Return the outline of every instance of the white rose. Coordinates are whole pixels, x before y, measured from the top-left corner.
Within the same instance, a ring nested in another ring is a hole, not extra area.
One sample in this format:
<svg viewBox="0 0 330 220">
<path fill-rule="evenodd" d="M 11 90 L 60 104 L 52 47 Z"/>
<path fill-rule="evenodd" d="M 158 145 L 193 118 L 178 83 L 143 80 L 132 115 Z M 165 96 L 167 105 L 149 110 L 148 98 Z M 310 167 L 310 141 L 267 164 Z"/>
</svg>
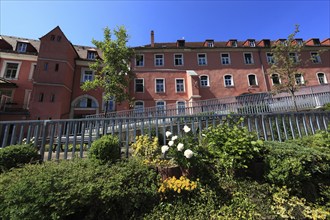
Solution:
<svg viewBox="0 0 330 220">
<path fill-rule="evenodd" d="M 167 152 L 169 150 L 169 146 L 165 145 L 164 144 L 161 148 L 161 150 L 163 154 Z"/>
<path fill-rule="evenodd" d="M 168 144 L 169 146 L 173 146 L 174 142 L 174 140 L 173 142 L 172 140 L 168 142 Z"/>
<path fill-rule="evenodd" d="M 189 159 L 190 158 L 194 155 L 193 151 L 192 151 L 189 149 L 188 149 L 184 151 L 184 156 Z"/>
<path fill-rule="evenodd" d="M 206 134 L 202 134 L 203 137 L 206 137 Z"/>
<path fill-rule="evenodd" d="M 165 135 L 167 136 L 165 137 L 168 137 L 172 135 L 173 134 L 169 131 L 166 131 Z"/>
<path fill-rule="evenodd" d="M 182 151 L 184 148 L 184 144 L 183 143 L 179 143 L 177 146 L 177 150 L 180 151 Z"/>
<path fill-rule="evenodd" d="M 185 133 L 188 133 L 191 129 L 186 125 L 185 125 L 183 129 Z"/>
<path fill-rule="evenodd" d="M 174 136 L 173 136 L 171 140 L 173 141 L 177 139 L 179 137 L 176 135 Z"/>
</svg>

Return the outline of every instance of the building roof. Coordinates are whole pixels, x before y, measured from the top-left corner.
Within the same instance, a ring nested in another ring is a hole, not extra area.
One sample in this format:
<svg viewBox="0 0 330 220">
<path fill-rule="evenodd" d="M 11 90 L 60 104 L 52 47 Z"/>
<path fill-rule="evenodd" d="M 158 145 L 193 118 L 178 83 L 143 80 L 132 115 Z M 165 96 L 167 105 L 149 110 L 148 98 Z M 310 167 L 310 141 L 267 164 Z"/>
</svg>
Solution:
<svg viewBox="0 0 330 220">
<path fill-rule="evenodd" d="M 17 43 L 22 42 L 31 44 L 36 51 L 37 52 L 39 52 L 40 42 L 39 40 L 30 39 L 18 37 L 12 36 L 0 35 L 0 40 L 4 40 L 5 41 L 10 45 L 12 46 L 12 50 L 15 51 L 17 46 Z"/>
</svg>

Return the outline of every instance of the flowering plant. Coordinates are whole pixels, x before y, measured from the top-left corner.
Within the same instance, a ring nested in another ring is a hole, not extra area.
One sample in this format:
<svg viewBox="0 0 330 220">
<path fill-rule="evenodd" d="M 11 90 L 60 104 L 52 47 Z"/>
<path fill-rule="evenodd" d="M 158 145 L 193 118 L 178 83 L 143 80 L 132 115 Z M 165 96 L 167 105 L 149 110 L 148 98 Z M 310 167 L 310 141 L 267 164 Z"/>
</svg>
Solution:
<svg viewBox="0 0 330 220">
<path fill-rule="evenodd" d="M 174 135 L 169 131 L 168 130 L 165 134 L 166 136 L 169 141 L 168 141 L 167 145 L 162 146 L 161 151 L 165 159 L 169 158 L 174 160 L 176 164 L 185 169 L 190 168 L 197 155 L 198 141 L 194 136 L 191 130 L 191 128 L 186 125 L 183 128 L 183 135 L 180 137 L 176 135 Z"/>
</svg>

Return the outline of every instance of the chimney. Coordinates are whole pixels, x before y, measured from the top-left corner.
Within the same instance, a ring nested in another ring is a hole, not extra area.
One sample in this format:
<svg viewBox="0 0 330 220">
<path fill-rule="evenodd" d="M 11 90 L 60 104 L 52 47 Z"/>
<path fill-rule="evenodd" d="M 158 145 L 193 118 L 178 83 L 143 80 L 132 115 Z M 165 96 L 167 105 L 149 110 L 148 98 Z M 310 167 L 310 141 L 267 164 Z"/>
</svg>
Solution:
<svg viewBox="0 0 330 220">
<path fill-rule="evenodd" d="M 154 32 L 152 29 L 151 34 L 151 47 L 154 47 Z"/>
</svg>

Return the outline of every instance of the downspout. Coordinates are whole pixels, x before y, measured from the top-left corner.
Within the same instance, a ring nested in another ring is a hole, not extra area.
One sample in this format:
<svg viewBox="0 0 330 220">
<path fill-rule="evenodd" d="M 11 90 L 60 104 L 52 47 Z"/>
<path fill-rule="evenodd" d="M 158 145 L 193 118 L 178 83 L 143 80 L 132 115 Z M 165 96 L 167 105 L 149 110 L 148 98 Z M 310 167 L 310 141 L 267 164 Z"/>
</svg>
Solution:
<svg viewBox="0 0 330 220">
<path fill-rule="evenodd" d="M 264 69 L 264 67 L 261 56 L 261 51 L 262 50 L 258 49 L 258 53 L 259 59 L 261 65 L 261 69 L 264 79 L 265 86 L 266 88 L 266 92 L 269 92 L 270 90 L 270 86 L 267 80 L 266 79 L 266 73 Z"/>
</svg>

